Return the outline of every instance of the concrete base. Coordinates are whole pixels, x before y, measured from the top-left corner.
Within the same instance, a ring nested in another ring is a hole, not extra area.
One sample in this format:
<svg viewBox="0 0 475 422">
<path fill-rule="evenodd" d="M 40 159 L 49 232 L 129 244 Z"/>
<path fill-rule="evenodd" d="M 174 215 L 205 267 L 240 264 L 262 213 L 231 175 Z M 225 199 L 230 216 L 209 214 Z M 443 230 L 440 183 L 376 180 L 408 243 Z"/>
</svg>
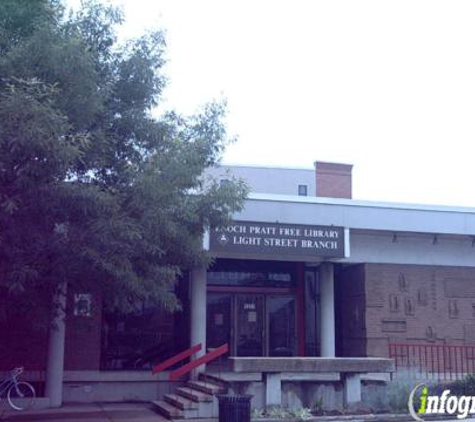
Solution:
<svg viewBox="0 0 475 422">
<path fill-rule="evenodd" d="M 227 372 L 219 373 L 207 372 L 207 374 L 216 375 L 221 379 L 227 382 L 258 382 L 262 381 L 263 377 L 262 378 L 262 373 L 258 372 L 254 373 L 243 373 Z"/>
<path fill-rule="evenodd" d="M 338 372 L 332 373 L 293 373 L 281 372 L 281 381 L 340 381 L 340 375 Z M 220 379 L 229 382 L 258 382 L 263 380 L 263 374 L 259 372 L 249 373 L 221 372 L 223 373 L 218 374 Z M 215 374 L 209 372 L 207 374 Z"/>
<path fill-rule="evenodd" d="M 265 406 L 283 406 L 282 395 L 282 383 L 285 373 L 285 380 L 295 384 L 304 383 L 316 383 L 336 381 L 339 385 L 343 381 L 343 403 L 346 407 L 360 403 L 362 399 L 361 384 L 361 375 L 370 372 L 378 372 L 387 373 L 394 370 L 394 363 L 391 359 L 381 358 L 341 358 L 307 357 L 231 357 L 232 366 L 235 373 L 251 373 L 260 372 L 264 375 L 266 395 Z M 317 381 L 317 377 L 324 377 L 326 381 Z"/>
<path fill-rule="evenodd" d="M 234 372 L 276 372 L 297 373 L 347 373 L 394 372 L 394 364 L 393 360 L 385 358 L 335 358 L 313 357 L 231 357 Z"/>
<path fill-rule="evenodd" d="M 281 377 L 281 373 L 266 373 L 266 408 L 273 407 L 278 407 L 282 406 L 282 394 Z"/>
<path fill-rule="evenodd" d="M 182 383 L 153 382 L 78 382 L 76 383 L 65 383 L 63 392 L 64 396 L 64 402 L 75 403 L 110 402 L 132 402 L 151 401 L 156 400 L 173 391 L 177 387 L 183 385 Z"/>
<path fill-rule="evenodd" d="M 287 373 L 283 372 L 281 375 L 282 381 L 318 381 L 322 382 L 327 381 L 340 381 L 341 378 L 339 373 Z"/>
<path fill-rule="evenodd" d="M 184 382 L 174 382 L 170 383 L 168 380 L 168 372 L 160 373 L 156 375 L 152 375 L 150 371 L 65 371 L 64 380 L 63 396 L 65 402 L 87 403 L 96 402 L 153 401 L 174 390 L 177 386 L 181 386 Z"/>
<path fill-rule="evenodd" d="M 344 381 L 344 403 L 346 407 L 350 407 L 353 405 L 361 403 L 362 398 L 361 381 L 361 374 L 346 374 Z"/>
<path fill-rule="evenodd" d="M 280 406 L 290 409 L 298 409 L 304 407 L 329 411 L 336 410 L 341 411 L 346 408 L 345 389 L 343 381 L 329 382 L 303 381 L 289 381 L 281 380 L 281 402 Z M 228 384 L 229 388 L 229 393 L 246 394 L 252 395 L 251 404 L 252 409 L 265 409 L 270 406 L 267 402 L 269 393 L 266 387 L 266 382 L 231 382 Z M 361 386 L 362 399 L 360 404 L 364 407 L 368 407 L 380 409 L 376 404 L 380 402 L 380 397 L 384 397 L 387 393 L 387 386 L 383 383 L 373 383 L 369 386 L 364 383 Z M 348 406 L 351 408 L 358 404 L 355 403 Z"/>
</svg>

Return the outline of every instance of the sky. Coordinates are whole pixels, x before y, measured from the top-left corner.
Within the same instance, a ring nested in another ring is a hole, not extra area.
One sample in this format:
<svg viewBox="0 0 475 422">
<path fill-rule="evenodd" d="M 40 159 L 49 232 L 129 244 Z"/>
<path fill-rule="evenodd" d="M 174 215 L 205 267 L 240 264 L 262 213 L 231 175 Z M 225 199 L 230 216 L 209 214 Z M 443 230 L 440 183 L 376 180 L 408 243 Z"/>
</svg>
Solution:
<svg viewBox="0 0 475 422">
<path fill-rule="evenodd" d="M 120 31 L 121 37 L 136 37 L 150 29 L 161 28 L 166 31 L 168 60 L 165 70 L 169 83 L 164 95 L 165 106 L 184 113 L 193 113 L 208 101 L 226 99 L 228 104 L 227 124 L 230 132 L 237 136 L 237 141 L 229 146 L 223 158 L 224 163 L 312 168 L 315 160 L 353 164 L 353 198 L 366 200 L 468 206 L 475 207 L 475 3 L 471 0 L 371 0 L 239 0 L 109 0 L 124 9 L 126 21 Z"/>
</svg>

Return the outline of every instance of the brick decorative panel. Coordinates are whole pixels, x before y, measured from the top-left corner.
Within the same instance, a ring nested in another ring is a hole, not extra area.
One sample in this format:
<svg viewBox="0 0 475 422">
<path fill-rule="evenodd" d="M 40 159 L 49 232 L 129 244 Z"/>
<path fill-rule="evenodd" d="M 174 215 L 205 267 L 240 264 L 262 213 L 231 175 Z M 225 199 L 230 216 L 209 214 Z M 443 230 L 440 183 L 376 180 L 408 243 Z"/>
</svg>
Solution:
<svg viewBox="0 0 475 422">
<path fill-rule="evenodd" d="M 397 333 L 406 332 L 407 330 L 407 322 L 404 320 L 382 320 L 382 332 L 389 333 Z"/>
<path fill-rule="evenodd" d="M 437 335 L 432 326 L 428 326 L 425 333 L 426 335 L 426 340 L 429 342 L 433 342 L 436 340 L 437 336 Z"/>
<path fill-rule="evenodd" d="M 404 301 L 405 307 L 405 314 L 409 316 L 410 316 L 414 315 L 415 311 L 415 302 L 414 298 L 405 298 L 405 303 Z"/>
<path fill-rule="evenodd" d="M 422 286 L 424 287 L 419 288 L 417 294 L 417 304 L 420 306 L 427 306 L 429 301 L 429 294 L 428 290 L 426 286 Z"/>
<path fill-rule="evenodd" d="M 365 290 L 367 305 L 365 316 L 367 356 L 387 356 L 388 342 L 399 342 L 449 344 L 475 343 L 475 268 L 386 264 L 365 264 Z M 384 297 L 381 307 L 381 293 Z"/>
<path fill-rule="evenodd" d="M 468 342 L 475 342 L 475 325 L 473 324 L 465 324 L 464 327 L 464 340 Z"/>
<path fill-rule="evenodd" d="M 459 309 L 457 300 L 449 300 L 448 303 L 448 307 L 449 317 L 453 319 L 458 318 L 459 316 Z"/>
<path fill-rule="evenodd" d="M 384 305 L 386 295 L 384 289 L 384 283 L 382 283 L 380 278 L 376 277 L 370 279 L 366 279 L 366 307 L 383 307 Z"/>
<path fill-rule="evenodd" d="M 475 278 L 471 279 L 455 278 L 444 278 L 444 290 L 446 297 L 451 298 L 475 298 Z"/>
<path fill-rule="evenodd" d="M 401 299 L 396 294 L 392 294 L 390 295 L 389 296 L 389 307 L 390 311 L 396 313 L 400 311 L 401 309 Z"/>
<path fill-rule="evenodd" d="M 398 278 L 398 282 L 399 290 L 402 292 L 407 292 L 409 288 L 409 283 L 407 279 L 405 274 L 402 272 L 400 272 Z"/>
</svg>

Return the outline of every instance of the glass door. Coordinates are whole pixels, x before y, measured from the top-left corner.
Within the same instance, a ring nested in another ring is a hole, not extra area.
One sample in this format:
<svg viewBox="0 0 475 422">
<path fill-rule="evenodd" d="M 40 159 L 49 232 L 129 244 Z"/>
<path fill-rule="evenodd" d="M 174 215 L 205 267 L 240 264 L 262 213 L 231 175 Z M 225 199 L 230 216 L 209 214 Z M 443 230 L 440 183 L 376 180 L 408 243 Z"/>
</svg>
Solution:
<svg viewBox="0 0 475 422">
<path fill-rule="evenodd" d="M 207 349 L 216 348 L 224 344 L 228 343 L 231 349 L 232 327 L 232 296 L 229 294 L 213 294 L 209 293 L 207 296 Z"/>
<path fill-rule="evenodd" d="M 275 296 L 267 296 L 268 329 L 268 356 L 296 356 L 296 323 L 295 300 L 294 296 L 275 295 Z"/>
<path fill-rule="evenodd" d="M 264 352 L 264 330 L 265 326 L 264 309 L 264 297 L 259 295 L 236 295 L 236 325 L 235 329 L 236 335 L 236 356 L 263 356 Z"/>
</svg>

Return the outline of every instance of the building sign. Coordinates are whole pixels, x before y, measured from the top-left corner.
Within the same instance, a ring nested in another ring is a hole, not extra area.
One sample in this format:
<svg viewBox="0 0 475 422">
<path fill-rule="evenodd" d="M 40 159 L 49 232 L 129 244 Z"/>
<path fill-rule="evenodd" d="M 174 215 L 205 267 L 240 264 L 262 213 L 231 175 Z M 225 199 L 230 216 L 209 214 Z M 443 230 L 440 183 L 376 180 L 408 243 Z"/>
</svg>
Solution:
<svg viewBox="0 0 475 422">
<path fill-rule="evenodd" d="M 343 227 L 325 226 L 316 226 L 274 223 L 252 222 L 235 221 L 223 229 L 215 229 L 210 234 L 210 251 L 218 253 L 232 253 L 253 254 L 302 256 L 302 258 L 329 257 L 344 257 L 344 231 Z"/>
</svg>

